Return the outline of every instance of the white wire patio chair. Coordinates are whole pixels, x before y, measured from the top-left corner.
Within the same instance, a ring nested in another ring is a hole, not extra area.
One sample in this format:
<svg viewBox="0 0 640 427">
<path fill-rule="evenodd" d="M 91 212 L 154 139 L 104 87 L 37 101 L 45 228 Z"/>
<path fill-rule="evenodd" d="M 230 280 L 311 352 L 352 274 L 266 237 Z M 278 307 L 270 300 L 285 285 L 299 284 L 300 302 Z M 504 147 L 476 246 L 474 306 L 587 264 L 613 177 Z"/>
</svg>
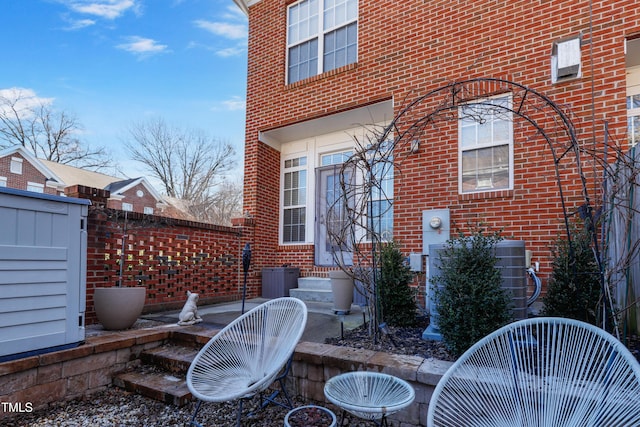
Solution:
<svg viewBox="0 0 640 427">
<path fill-rule="evenodd" d="M 199 352 L 192 362 L 187 374 L 187 385 L 193 396 L 199 400 L 191 420 L 191 425 L 201 426 L 195 421 L 202 402 L 224 402 L 238 400 L 237 425 L 240 426 L 243 401 L 263 392 L 277 379 L 280 372 L 292 355 L 298 342 L 304 331 L 307 320 L 307 307 L 300 299 L 285 297 L 270 300 L 241 315 L 215 335 Z"/>
<path fill-rule="evenodd" d="M 375 421 L 383 426 L 387 426 L 387 416 L 402 410 L 413 402 L 415 397 L 415 392 L 412 386 L 404 380 L 388 374 L 364 371 L 354 371 L 334 376 L 327 381 L 324 388 L 324 394 L 330 402 L 343 409 L 339 424 L 341 427 L 344 417 L 344 410 L 362 419 Z"/>
<path fill-rule="evenodd" d="M 601 427 L 640 426 L 640 364 L 622 343 L 605 331 L 587 323 L 563 318 L 533 318 L 515 322 L 498 329 L 475 344 L 452 365 L 438 383 L 429 404 L 427 426 L 484 426 L 534 426 L 538 427 L 595 426 Z"/>
</svg>

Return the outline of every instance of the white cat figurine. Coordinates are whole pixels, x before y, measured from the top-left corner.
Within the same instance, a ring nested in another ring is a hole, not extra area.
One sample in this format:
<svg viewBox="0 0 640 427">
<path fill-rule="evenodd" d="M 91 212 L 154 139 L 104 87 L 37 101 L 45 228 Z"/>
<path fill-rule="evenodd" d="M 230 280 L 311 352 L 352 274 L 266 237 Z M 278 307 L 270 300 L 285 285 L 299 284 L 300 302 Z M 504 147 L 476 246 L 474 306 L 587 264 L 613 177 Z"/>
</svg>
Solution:
<svg viewBox="0 0 640 427">
<path fill-rule="evenodd" d="M 187 290 L 187 300 L 182 310 L 179 315 L 179 320 L 178 325 L 192 325 L 196 323 L 202 322 L 202 318 L 198 315 L 197 310 L 197 304 L 199 297 L 199 293 L 193 293 Z"/>
</svg>

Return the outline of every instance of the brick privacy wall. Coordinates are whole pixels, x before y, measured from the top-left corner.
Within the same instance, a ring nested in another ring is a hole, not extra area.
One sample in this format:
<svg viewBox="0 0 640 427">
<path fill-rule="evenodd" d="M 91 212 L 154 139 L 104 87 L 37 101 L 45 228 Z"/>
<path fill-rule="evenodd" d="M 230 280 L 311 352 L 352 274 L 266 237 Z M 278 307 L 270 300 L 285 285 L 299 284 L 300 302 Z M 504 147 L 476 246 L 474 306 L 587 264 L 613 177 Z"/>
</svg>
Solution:
<svg viewBox="0 0 640 427">
<path fill-rule="evenodd" d="M 55 188 L 46 186 L 46 177 L 39 172 L 28 160 L 18 153 L 13 154 L 2 158 L 0 158 L 0 177 L 7 177 L 7 187 L 23 190 L 27 190 L 28 182 L 32 182 L 44 185 L 43 194 L 59 195 Z M 12 173 L 10 170 L 11 158 L 14 157 L 19 158 L 23 160 L 22 165 L 22 173 L 18 174 Z"/>
<path fill-rule="evenodd" d="M 300 267 L 303 275 L 315 272 L 312 245 L 278 247 L 279 178 L 280 162 L 279 153 L 257 141 L 258 132 L 267 130 L 382 100 L 394 99 L 395 115 L 409 102 L 452 81 L 483 77 L 494 77 L 513 81 L 538 91 L 570 112 L 583 148 L 602 149 L 604 121 L 609 123 L 610 141 L 624 143 L 626 136 L 625 74 L 624 39 L 638 33 L 640 18 L 635 1 L 593 1 L 591 7 L 593 20 L 590 24 L 590 2 L 554 1 L 467 2 L 444 0 L 424 2 L 383 2 L 371 0 L 359 0 L 358 63 L 285 86 L 286 50 L 286 7 L 292 0 L 263 0 L 251 6 L 249 12 L 248 73 L 244 206 L 255 218 L 259 242 L 275 252 L 255 260 L 258 265 L 285 263 Z M 402 172 L 397 173 L 395 185 L 395 234 L 405 253 L 422 251 L 421 210 L 450 208 L 453 223 L 462 228 L 466 223 L 483 220 L 491 227 L 504 229 L 503 236 L 524 240 L 541 266 L 541 276 L 546 279 L 550 271 L 550 247 L 563 230 L 563 219 L 551 152 L 542 138 L 532 136 L 531 130 L 519 134 L 522 123 L 515 123 L 515 173 L 513 190 L 461 196 L 457 186 L 457 132 L 444 124 L 433 138 L 426 136 L 417 155 L 403 157 Z M 550 58 L 553 41 L 581 33 L 583 37 L 581 78 L 551 85 Z M 561 165 L 567 209 L 574 211 L 583 201 L 574 166 L 568 161 Z M 593 197 L 597 191 L 601 172 L 585 154 L 582 159 Z"/>
<path fill-rule="evenodd" d="M 246 242 L 252 242 L 252 221 L 245 219 L 236 220 L 234 228 L 193 222 L 131 212 L 127 212 L 127 231 L 124 240 L 124 257 L 121 257 L 123 245 L 123 229 L 125 212 L 104 207 L 109 196 L 107 191 L 80 186 L 75 186 L 68 191 L 69 196 L 92 199 L 87 222 L 87 302 L 85 316 L 85 324 L 97 323 L 93 303 L 94 288 L 115 286 L 119 280 L 120 264 L 123 258 L 123 286 L 144 286 L 147 290 L 144 313 L 181 308 L 186 300 L 186 290 L 200 294 L 200 304 L 210 304 L 242 299 L 244 278 L 240 254 Z M 251 265 L 247 281 L 247 298 L 261 295 L 260 275 L 255 273 L 255 267 Z"/>
</svg>

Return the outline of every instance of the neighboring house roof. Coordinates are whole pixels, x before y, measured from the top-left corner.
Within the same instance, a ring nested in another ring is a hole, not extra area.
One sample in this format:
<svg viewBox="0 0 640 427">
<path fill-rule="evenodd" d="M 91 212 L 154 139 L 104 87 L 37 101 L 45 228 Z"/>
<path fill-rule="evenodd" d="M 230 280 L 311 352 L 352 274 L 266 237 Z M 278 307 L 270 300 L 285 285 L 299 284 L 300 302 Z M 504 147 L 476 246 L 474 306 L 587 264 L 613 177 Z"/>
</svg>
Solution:
<svg viewBox="0 0 640 427">
<path fill-rule="evenodd" d="M 61 190 L 66 186 L 62 177 L 53 169 L 52 169 L 40 159 L 37 158 L 21 145 L 14 145 L 14 146 L 1 150 L 0 151 L 0 158 L 7 157 L 15 154 L 19 154 L 26 160 L 48 180 L 48 181 L 57 183 L 57 185 Z"/>
<path fill-rule="evenodd" d="M 82 185 L 94 188 L 104 189 L 112 183 L 122 181 L 123 178 L 111 176 L 96 172 L 86 170 L 67 165 L 54 162 L 42 159 L 37 159 L 41 162 L 48 168 L 56 173 L 62 180 L 66 186 L 78 185 Z"/>
<path fill-rule="evenodd" d="M 112 197 L 116 197 L 120 196 L 130 189 L 140 184 L 144 186 L 151 195 L 160 203 L 166 203 L 163 196 L 158 193 L 153 186 L 149 183 L 147 179 L 143 177 L 136 178 L 118 181 L 110 184 L 103 189 L 108 190 L 111 192 Z"/>
</svg>

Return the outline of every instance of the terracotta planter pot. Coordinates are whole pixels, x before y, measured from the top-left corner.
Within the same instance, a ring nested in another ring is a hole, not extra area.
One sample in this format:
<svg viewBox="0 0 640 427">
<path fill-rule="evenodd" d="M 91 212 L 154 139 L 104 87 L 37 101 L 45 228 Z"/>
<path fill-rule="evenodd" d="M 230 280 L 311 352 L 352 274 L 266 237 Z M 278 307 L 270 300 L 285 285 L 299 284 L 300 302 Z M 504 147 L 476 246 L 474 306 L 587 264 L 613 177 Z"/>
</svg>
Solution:
<svg viewBox="0 0 640 427">
<path fill-rule="evenodd" d="M 336 415 L 330 410 L 321 406 L 311 405 L 291 409 L 284 418 L 284 427 L 332 427 L 336 426 Z"/>
<path fill-rule="evenodd" d="M 330 271 L 329 276 L 331 283 L 332 292 L 334 300 L 334 312 L 343 312 L 349 314 L 353 300 L 354 284 L 353 278 L 342 270 L 337 271 Z"/>
<path fill-rule="evenodd" d="M 94 308 L 98 319 L 105 329 L 110 330 L 120 330 L 130 328 L 136 321 L 142 312 L 144 305 L 146 294 L 146 287 L 110 287 L 108 288 L 96 288 L 94 294 Z"/>
</svg>

